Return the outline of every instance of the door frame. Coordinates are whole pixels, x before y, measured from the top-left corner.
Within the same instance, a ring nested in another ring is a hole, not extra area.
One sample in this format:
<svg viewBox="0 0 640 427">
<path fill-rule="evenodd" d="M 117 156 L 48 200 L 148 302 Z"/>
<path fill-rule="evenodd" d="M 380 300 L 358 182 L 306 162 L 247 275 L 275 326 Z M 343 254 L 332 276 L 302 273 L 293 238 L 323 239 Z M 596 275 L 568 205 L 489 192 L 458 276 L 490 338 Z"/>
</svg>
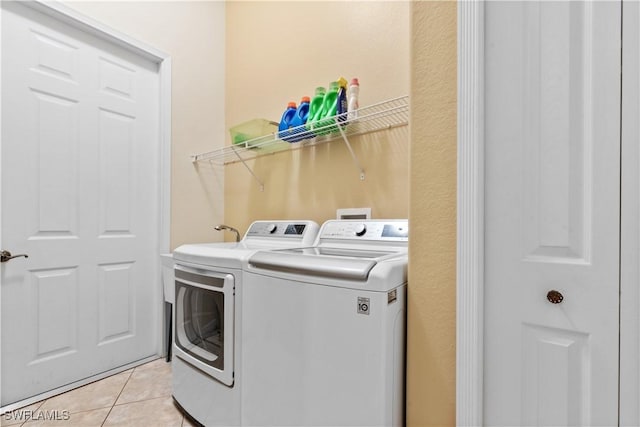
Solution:
<svg viewBox="0 0 640 427">
<path fill-rule="evenodd" d="M 484 258 L 484 154 L 485 150 L 484 131 L 484 1 L 458 2 L 457 16 L 458 58 L 457 133 L 457 246 L 456 315 L 456 425 L 461 426 L 483 426 Z M 639 161 L 638 152 L 622 156 L 623 177 L 621 192 L 621 229 L 629 230 L 621 234 L 621 265 L 620 288 L 625 297 L 620 300 L 620 346 L 619 425 L 636 425 L 640 419 L 638 404 L 640 400 L 640 367 L 637 357 L 640 352 L 640 291 L 636 288 L 640 277 L 640 270 L 637 266 L 637 257 L 640 250 L 640 227 L 629 214 L 640 212 L 640 194 L 637 190 Z M 634 37 L 637 46 L 631 46 L 623 41 L 623 57 L 628 54 L 632 59 L 623 60 L 623 72 L 633 83 L 630 88 L 628 79 L 625 85 L 621 119 L 623 123 L 621 138 L 622 150 L 637 141 L 640 128 L 631 126 L 640 111 L 639 52 L 634 57 L 632 49 L 640 49 L 640 36 L 635 33 L 624 37 L 625 41 Z M 628 8 L 628 13 L 623 15 L 623 28 L 630 28 L 640 20 L 640 8 L 632 2 L 622 0 L 623 8 Z M 636 178 L 635 186 L 631 181 Z"/>
<path fill-rule="evenodd" d="M 622 95 L 621 130 L 621 162 L 620 277 L 620 362 L 619 401 L 619 425 L 624 426 L 640 425 L 640 410 L 638 406 L 640 399 L 640 322 L 640 291 L 637 286 L 640 281 L 640 268 L 638 262 L 640 251 L 640 225 L 638 221 L 640 214 L 640 151 L 637 142 L 640 137 L 640 128 L 637 121 L 640 111 L 640 32 L 637 27 L 640 20 L 640 7 L 637 3 L 627 0 L 623 0 L 622 34 L 622 74 L 623 78 L 621 90 Z"/>
<path fill-rule="evenodd" d="M 483 426 L 483 349 L 484 325 L 484 151 L 484 1 L 461 1 L 457 6 L 458 70 L 457 123 L 457 229 L 456 246 L 457 256 L 456 271 L 456 425 L 461 426 Z"/>
<path fill-rule="evenodd" d="M 136 55 L 158 64 L 159 90 L 159 112 L 158 125 L 159 147 L 159 220 L 157 258 L 158 267 L 155 280 L 159 284 L 154 298 L 160 307 L 163 299 L 160 285 L 161 281 L 160 254 L 169 252 L 170 248 L 171 180 L 171 59 L 170 55 L 147 44 L 133 38 L 74 10 L 56 1 L 42 0 L 28 0 L 19 3 L 79 30 L 124 49 Z M 138 362 L 50 391 L 37 397 L 37 400 L 61 393 L 139 364 Z M 158 310 L 157 329 L 158 342 L 157 355 L 162 354 L 162 320 L 163 310 Z M 2 127 L 2 112 L 0 107 L 0 175 L 1 177 Z M 2 196 L 0 187 L 0 224 L 2 219 Z M 10 410 L 19 405 L 15 404 L 1 409 Z M 0 93 L 2 92 L 0 66 Z M 2 18 L 2 11 L 0 7 L 0 23 Z M 0 33 L 0 56 L 2 38 Z M 18 404 L 29 404 L 28 400 Z M 0 243 L 2 238 L 0 226 Z M 0 356 L 2 349 L 0 340 Z"/>
</svg>

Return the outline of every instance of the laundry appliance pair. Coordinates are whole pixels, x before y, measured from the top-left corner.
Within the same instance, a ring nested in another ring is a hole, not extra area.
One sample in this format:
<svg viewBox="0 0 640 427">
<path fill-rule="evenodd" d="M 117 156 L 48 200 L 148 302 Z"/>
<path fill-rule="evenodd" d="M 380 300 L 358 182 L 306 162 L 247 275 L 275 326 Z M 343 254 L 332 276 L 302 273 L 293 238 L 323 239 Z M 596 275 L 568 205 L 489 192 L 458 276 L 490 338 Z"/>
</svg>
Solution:
<svg viewBox="0 0 640 427">
<path fill-rule="evenodd" d="M 192 417 L 206 426 L 243 425 L 402 425 L 404 420 L 404 376 L 408 225 L 406 220 L 331 220 L 320 228 L 311 221 L 259 221 L 252 224 L 240 243 L 183 245 L 174 251 L 175 271 L 175 321 L 173 371 L 173 393 L 176 400 Z"/>
</svg>

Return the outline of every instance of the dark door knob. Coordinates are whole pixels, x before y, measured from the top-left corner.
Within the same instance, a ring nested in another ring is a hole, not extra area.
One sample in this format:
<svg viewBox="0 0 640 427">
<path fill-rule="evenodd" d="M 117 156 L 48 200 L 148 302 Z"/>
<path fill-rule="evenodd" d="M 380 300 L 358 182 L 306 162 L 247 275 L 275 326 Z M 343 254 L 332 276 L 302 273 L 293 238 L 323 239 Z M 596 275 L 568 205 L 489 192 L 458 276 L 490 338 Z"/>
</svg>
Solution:
<svg viewBox="0 0 640 427">
<path fill-rule="evenodd" d="M 8 261 L 14 258 L 21 257 L 29 258 L 27 254 L 22 254 L 12 255 L 9 251 L 3 250 L 1 251 L 0 252 L 0 262 L 3 263 Z"/>
<path fill-rule="evenodd" d="M 564 296 L 559 291 L 555 290 L 552 290 L 547 293 L 547 299 L 550 303 L 554 304 L 558 304 L 562 302 L 564 298 Z"/>
</svg>

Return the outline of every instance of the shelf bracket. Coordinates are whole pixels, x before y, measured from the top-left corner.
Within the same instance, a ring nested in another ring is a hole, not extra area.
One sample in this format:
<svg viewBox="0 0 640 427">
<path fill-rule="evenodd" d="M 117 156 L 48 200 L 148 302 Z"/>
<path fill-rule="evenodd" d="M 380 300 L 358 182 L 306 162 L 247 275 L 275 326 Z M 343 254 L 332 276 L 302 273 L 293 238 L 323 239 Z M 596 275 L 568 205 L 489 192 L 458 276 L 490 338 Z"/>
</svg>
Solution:
<svg viewBox="0 0 640 427">
<path fill-rule="evenodd" d="M 234 151 L 235 156 L 236 155 L 243 165 L 249 172 L 257 182 L 259 184 L 259 188 L 262 193 L 264 190 L 264 184 L 253 171 L 246 163 L 244 159 L 239 155 L 237 151 Z"/>
<path fill-rule="evenodd" d="M 365 172 L 360 163 L 352 148 L 344 131 L 340 123 L 336 122 L 341 135 L 344 142 L 349 151 L 353 161 L 357 168 L 359 172 L 360 176 L 360 180 L 365 181 Z"/>
</svg>

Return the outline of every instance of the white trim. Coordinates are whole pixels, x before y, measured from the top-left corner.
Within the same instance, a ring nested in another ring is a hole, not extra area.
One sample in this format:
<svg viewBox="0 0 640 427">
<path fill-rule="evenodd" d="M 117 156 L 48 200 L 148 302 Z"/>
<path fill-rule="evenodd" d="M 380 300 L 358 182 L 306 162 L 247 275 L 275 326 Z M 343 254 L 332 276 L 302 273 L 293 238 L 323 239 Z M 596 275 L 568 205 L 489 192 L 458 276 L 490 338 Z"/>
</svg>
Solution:
<svg viewBox="0 0 640 427">
<path fill-rule="evenodd" d="M 87 16 L 55 0 L 29 0 L 20 2 L 25 6 L 29 7 L 77 29 L 90 34 L 108 42 L 116 45 L 153 62 L 159 63 L 170 57 L 168 54 L 133 38 Z"/>
<path fill-rule="evenodd" d="M 171 104 L 171 84 L 172 74 L 171 72 L 172 62 L 170 57 L 166 57 L 159 64 L 160 106 L 159 130 L 160 142 L 160 163 L 159 165 L 161 174 L 160 179 L 160 225 L 159 254 L 168 253 L 170 249 L 171 197 L 171 161 L 172 157 L 171 144 L 171 134 L 172 130 L 171 119 L 172 115 Z"/>
<path fill-rule="evenodd" d="M 619 426 L 640 426 L 640 291 L 637 286 L 640 281 L 640 266 L 638 261 L 640 254 L 640 192 L 638 191 L 640 182 L 640 149 L 637 142 L 640 137 L 640 127 L 637 120 L 640 115 L 640 32 L 638 28 L 640 21 L 640 6 L 636 1 L 623 0 L 622 70 L 621 153 L 621 219 L 620 284 L 620 357 Z"/>
<path fill-rule="evenodd" d="M 457 309 L 456 320 L 457 336 L 456 359 L 456 425 L 461 426 L 481 426 L 483 421 L 483 342 L 484 246 L 484 3 L 480 1 L 459 1 L 458 8 L 458 89 L 457 200 Z"/>
<path fill-rule="evenodd" d="M 2 36 L 1 25 L 3 12 L 2 11 L 2 7 L 0 7 L 0 94 L 2 94 Z M 2 131 L 2 102 L 0 102 L 0 184 L 2 179 Z M 2 236 L 2 197 L 1 184 L 0 186 L 0 245 L 4 244 L 3 243 Z M 0 339 L 0 366 L 2 365 L 1 361 L 2 347 L 2 339 Z M 2 274 L 0 274 L 0 289 L 2 289 Z M 1 368 L 0 371 L 0 384 L 2 384 L 2 379 Z M 2 293 L 0 290 L 0 306 L 1 308 L 2 299 L 1 297 Z M 2 402 L 2 393 L 0 387 L 0 402 Z M 0 332 L 1 330 L 1 319 L 0 322 Z M 0 247 L 0 251 L 5 248 Z"/>
<path fill-rule="evenodd" d="M 158 265 L 156 282 L 162 285 L 162 264 L 159 256 L 170 252 L 171 192 L 171 105 L 171 58 L 167 56 L 159 65 L 160 102 L 159 121 L 160 150 L 159 157 L 160 182 L 159 207 L 160 212 L 159 223 L 160 232 L 158 242 L 159 246 L 157 255 Z M 158 292 L 155 298 L 161 308 L 159 312 L 157 321 L 158 329 L 157 333 L 159 337 L 157 353 L 162 356 L 166 356 L 166 346 L 164 342 L 165 332 L 165 303 L 163 287 L 158 287 Z"/>
</svg>

